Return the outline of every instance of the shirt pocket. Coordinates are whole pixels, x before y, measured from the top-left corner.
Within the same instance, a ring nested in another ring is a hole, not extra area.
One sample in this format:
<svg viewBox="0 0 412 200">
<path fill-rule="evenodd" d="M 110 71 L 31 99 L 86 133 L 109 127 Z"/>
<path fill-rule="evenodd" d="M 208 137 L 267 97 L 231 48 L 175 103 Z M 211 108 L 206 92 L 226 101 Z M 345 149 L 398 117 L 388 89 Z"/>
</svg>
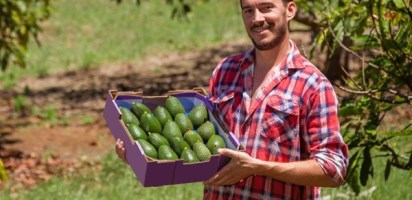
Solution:
<svg viewBox="0 0 412 200">
<path fill-rule="evenodd" d="M 290 146 L 295 140 L 299 132 L 299 105 L 296 101 L 289 99 L 283 99 L 279 97 L 271 97 L 267 102 L 264 112 L 262 127 L 262 135 L 267 138 L 271 141 L 275 141 L 281 146 Z"/>
<path fill-rule="evenodd" d="M 232 118 L 233 121 L 234 111 L 234 100 L 237 92 L 231 91 L 228 92 L 216 98 L 212 98 L 210 99 L 212 103 L 213 103 L 216 110 L 218 110 L 218 114 L 225 120 L 223 121 L 227 124 L 226 125 L 232 124 L 227 122 L 230 122 Z"/>
</svg>

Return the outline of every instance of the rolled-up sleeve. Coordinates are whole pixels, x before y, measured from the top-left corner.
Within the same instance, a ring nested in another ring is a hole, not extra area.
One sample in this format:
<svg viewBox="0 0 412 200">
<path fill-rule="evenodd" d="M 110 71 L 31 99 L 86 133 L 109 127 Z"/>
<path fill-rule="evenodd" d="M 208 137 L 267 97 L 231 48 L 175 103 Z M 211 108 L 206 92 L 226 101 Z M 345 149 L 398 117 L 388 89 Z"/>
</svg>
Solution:
<svg viewBox="0 0 412 200">
<path fill-rule="evenodd" d="M 348 148 L 343 139 L 340 133 L 340 129 L 338 115 L 338 102 L 332 86 L 327 80 L 323 80 L 319 84 L 316 90 L 312 94 L 308 102 L 308 108 L 306 120 L 306 134 L 304 134 L 304 138 L 308 152 L 309 150 L 310 158 L 316 160 L 326 174 L 332 177 L 334 181 L 340 184 L 343 183 L 345 177 L 348 164 Z"/>
</svg>

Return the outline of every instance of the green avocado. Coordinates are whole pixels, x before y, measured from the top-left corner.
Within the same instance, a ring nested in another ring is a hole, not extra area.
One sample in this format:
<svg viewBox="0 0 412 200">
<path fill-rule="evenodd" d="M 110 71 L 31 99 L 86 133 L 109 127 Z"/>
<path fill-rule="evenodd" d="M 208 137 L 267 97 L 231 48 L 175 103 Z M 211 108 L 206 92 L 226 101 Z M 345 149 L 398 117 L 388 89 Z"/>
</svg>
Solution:
<svg viewBox="0 0 412 200">
<path fill-rule="evenodd" d="M 150 113 L 151 111 L 147 106 L 142 103 L 138 102 L 132 102 L 131 109 L 132 111 L 137 117 L 141 118 L 142 115 L 146 112 Z"/>
<path fill-rule="evenodd" d="M 121 107 L 119 108 L 121 112 L 121 118 L 124 123 L 124 124 L 128 125 L 129 124 L 133 124 L 131 123 L 138 125 L 139 125 L 139 121 L 135 114 L 129 109 L 124 107 Z"/>
<path fill-rule="evenodd" d="M 147 141 L 143 139 L 138 139 L 140 140 L 137 140 L 140 145 L 142 148 L 146 156 L 156 159 L 157 159 L 158 155 L 158 154 L 155 147 Z"/>
<path fill-rule="evenodd" d="M 184 139 L 193 149 L 194 144 L 199 142 L 202 143 L 203 143 L 203 141 L 201 137 L 197 132 L 193 130 L 191 130 L 187 131 L 184 135 Z"/>
<path fill-rule="evenodd" d="M 163 127 L 164 127 L 167 122 L 173 120 L 172 116 L 170 114 L 165 107 L 161 106 L 157 106 L 153 112 L 155 117 L 157 118 Z"/>
<path fill-rule="evenodd" d="M 166 100 L 164 105 L 167 110 L 168 110 L 172 117 L 174 117 L 179 113 L 185 113 L 185 110 L 182 104 L 177 97 L 173 96 L 169 96 Z"/>
<path fill-rule="evenodd" d="M 179 127 L 176 122 L 172 121 L 168 121 L 165 125 L 162 131 L 162 135 L 168 139 L 170 141 L 172 138 L 177 137 L 183 137 L 182 133 Z"/>
<path fill-rule="evenodd" d="M 158 133 L 149 133 L 148 140 L 157 150 L 161 145 L 168 145 L 169 147 L 169 143 L 167 139 Z"/>
<path fill-rule="evenodd" d="M 189 112 L 188 116 L 192 123 L 193 123 L 194 127 L 198 127 L 202 125 L 208 118 L 208 113 L 206 107 L 203 105 L 205 104 L 198 104 Z"/>
<path fill-rule="evenodd" d="M 146 112 L 141 116 L 140 121 L 140 125 L 144 131 L 154 133 L 161 133 L 162 131 L 162 127 L 159 121 L 154 115 L 154 114 L 150 112 L 151 113 Z"/>
<path fill-rule="evenodd" d="M 189 148 L 185 148 L 182 153 L 180 158 L 182 159 L 184 163 L 190 163 L 199 162 L 199 160 L 194 152 L 194 151 Z"/>
<path fill-rule="evenodd" d="M 143 139 L 147 140 L 147 135 L 143 129 L 137 125 L 133 123 L 131 125 L 130 123 L 127 127 L 129 131 L 129 132 L 134 140 Z"/>
<path fill-rule="evenodd" d="M 226 145 L 223 139 L 220 135 L 212 135 L 209 139 L 206 145 L 207 147 L 211 152 L 214 155 L 218 154 L 217 150 L 220 148 L 226 148 Z"/>
<path fill-rule="evenodd" d="M 205 122 L 205 123 L 200 126 L 197 130 L 197 131 L 204 141 L 208 141 L 211 136 L 216 134 L 214 124 L 212 122 L 208 121 Z"/>
<path fill-rule="evenodd" d="M 189 149 L 191 148 L 189 144 L 181 137 L 175 137 L 170 140 L 170 144 L 171 148 L 175 151 L 178 156 L 181 156 L 182 153 L 185 148 L 189 148 Z"/>
<path fill-rule="evenodd" d="M 198 142 L 193 145 L 193 150 L 196 155 L 200 161 L 204 161 L 208 160 L 211 156 L 211 152 L 210 151 L 206 146 L 205 144 L 201 142 Z"/>
<path fill-rule="evenodd" d="M 177 160 L 179 159 L 176 153 L 172 150 L 170 146 L 166 145 L 162 145 L 159 147 L 158 154 L 158 158 L 162 160 Z"/>
<path fill-rule="evenodd" d="M 189 130 L 194 130 L 193 125 L 190 119 L 183 113 L 179 113 L 175 116 L 175 120 L 174 120 L 179 127 L 182 133 L 184 133 Z"/>
</svg>

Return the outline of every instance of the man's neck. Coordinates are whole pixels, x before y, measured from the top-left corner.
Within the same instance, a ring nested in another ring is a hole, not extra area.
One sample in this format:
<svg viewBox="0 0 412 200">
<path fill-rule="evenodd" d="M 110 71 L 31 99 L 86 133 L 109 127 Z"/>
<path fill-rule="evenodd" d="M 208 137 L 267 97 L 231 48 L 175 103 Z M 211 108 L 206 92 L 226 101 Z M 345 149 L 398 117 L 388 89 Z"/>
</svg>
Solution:
<svg viewBox="0 0 412 200">
<path fill-rule="evenodd" d="M 287 54 L 289 50 L 290 46 L 288 37 L 284 37 L 286 38 L 277 46 L 271 49 L 267 50 L 262 50 L 256 49 L 255 62 L 255 67 L 259 68 L 254 70 L 262 70 L 264 71 L 269 70 L 273 67 L 279 65 L 283 60 Z"/>
</svg>

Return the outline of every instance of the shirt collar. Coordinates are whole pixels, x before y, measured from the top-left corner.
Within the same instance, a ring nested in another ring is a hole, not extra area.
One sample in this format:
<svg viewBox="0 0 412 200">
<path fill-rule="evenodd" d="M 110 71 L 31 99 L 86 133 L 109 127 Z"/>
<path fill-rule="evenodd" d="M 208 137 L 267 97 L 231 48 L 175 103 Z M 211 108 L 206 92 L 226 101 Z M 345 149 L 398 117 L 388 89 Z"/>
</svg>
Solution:
<svg viewBox="0 0 412 200">
<path fill-rule="evenodd" d="M 305 67 L 304 66 L 296 63 L 296 58 L 300 55 L 301 55 L 299 50 L 296 44 L 291 40 L 289 40 L 290 45 L 291 47 L 288 52 L 287 55 L 280 65 L 280 70 L 296 69 L 300 69 Z M 254 59 L 256 50 L 255 48 L 251 48 L 245 52 L 245 55 L 241 63 L 241 71 L 243 71 L 250 67 L 251 67 L 254 62 Z"/>
</svg>

